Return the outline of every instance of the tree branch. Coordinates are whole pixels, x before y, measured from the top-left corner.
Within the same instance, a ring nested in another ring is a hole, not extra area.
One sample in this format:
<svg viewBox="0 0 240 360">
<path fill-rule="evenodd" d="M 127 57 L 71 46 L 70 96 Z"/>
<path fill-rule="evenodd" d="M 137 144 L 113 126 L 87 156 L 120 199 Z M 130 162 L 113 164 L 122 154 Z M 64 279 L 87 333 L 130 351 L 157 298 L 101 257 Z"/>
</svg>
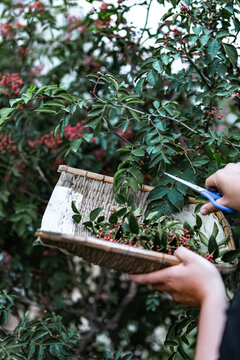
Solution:
<svg viewBox="0 0 240 360">
<path fill-rule="evenodd" d="M 152 0 L 150 0 L 148 5 L 147 10 L 146 18 L 144 26 L 142 30 L 142 32 L 139 39 L 137 43 L 137 47 L 139 45 L 141 41 L 147 26 L 148 22 L 150 9 L 152 2 Z"/>
</svg>

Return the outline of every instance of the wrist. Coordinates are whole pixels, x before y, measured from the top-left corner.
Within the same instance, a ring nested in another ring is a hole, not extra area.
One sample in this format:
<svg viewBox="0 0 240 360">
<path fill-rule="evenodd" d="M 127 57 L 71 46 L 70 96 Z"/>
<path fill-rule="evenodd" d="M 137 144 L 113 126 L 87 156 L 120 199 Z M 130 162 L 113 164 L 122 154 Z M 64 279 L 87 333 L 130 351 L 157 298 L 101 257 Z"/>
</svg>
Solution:
<svg viewBox="0 0 240 360">
<path fill-rule="evenodd" d="M 227 308 L 227 302 L 226 293 L 224 288 L 220 288 L 222 289 L 214 289 L 214 291 L 210 291 L 206 293 L 202 300 L 201 304 L 201 308 L 203 306 L 209 306 L 218 308 L 220 311 L 220 308 L 225 309 Z"/>
</svg>

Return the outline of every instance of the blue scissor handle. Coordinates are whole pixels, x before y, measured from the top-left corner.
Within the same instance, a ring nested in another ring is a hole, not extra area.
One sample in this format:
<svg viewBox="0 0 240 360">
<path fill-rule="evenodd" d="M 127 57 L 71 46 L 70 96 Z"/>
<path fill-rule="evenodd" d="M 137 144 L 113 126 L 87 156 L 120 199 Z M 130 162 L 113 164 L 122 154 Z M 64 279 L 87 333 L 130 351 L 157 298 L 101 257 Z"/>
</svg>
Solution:
<svg viewBox="0 0 240 360">
<path fill-rule="evenodd" d="M 233 209 L 222 205 L 215 201 L 222 197 L 222 194 L 220 193 L 214 192 L 206 189 L 201 192 L 201 195 L 205 197 L 216 207 L 223 211 L 230 212 L 228 213 L 233 213 L 237 212 L 237 211 Z"/>
</svg>

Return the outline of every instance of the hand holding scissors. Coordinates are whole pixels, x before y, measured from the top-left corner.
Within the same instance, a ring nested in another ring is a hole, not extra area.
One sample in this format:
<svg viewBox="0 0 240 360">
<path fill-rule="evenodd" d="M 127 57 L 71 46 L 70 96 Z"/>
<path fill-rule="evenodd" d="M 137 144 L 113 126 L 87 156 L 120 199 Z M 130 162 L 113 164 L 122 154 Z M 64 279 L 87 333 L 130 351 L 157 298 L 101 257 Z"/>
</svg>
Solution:
<svg viewBox="0 0 240 360">
<path fill-rule="evenodd" d="M 237 211 L 229 207 L 222 205 L 215 200 L 221 199 L 223 195 L 221 193 L 212 191 L 201 187 L 192 183 L 172 175 L 165 172 L 164 173 L 164 174 L 181 183 L 191 188 L 195 191 L 199 193 L 206 198 L 217 208 L 223 211 L 225 211 L 229 213 L 233 213 L 237 212 Z"/>
</svg>

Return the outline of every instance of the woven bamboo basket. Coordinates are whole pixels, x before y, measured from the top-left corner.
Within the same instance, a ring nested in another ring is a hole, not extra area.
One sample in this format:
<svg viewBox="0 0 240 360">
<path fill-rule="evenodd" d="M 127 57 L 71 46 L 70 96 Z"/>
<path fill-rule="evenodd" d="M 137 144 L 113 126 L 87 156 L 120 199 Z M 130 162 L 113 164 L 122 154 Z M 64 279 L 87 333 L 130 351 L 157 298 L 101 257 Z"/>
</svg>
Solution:
<svg viewBox="0 0 240 360">
<path fill-rule="evenodd" d="M 168 266 L 179 264 L 179 260 L 175 256 L 153 251 L 136 248 L 127 245 L 114 243 L 99 239 L 93 236 L 93 234 L 81 224 L 89 219 L 89 214 L 92 209 L 103 206 L 105 215 L 109 214 L 112 207 L 118 208 L 120 206 L 115 202 L 113 194 L 113 178 L 111 177 L 61 165 L 58 170 L 61 174 L 58 182 L 55 187 L 43 217 L 41 227 L 35 234 L 38 238 L 37 242 L 50 247 L 56 248 L 68 254 L 80 257 L 92 263 L 100 266 L 125 272 L 131 274 L 152 272 Z M 219 231 L 216 241 L 220 241 L 228 234 L 227 249 L 235 249 L 234 242 L 230 226 L 221 211 L 216 213 L 202 218 L 203 222 L 201 230 L 208 238 L 211 234 L 214 222 L 218 225 Z M 173 219 L 178 219 L 182 225 L 186 221 L 191 225 L 195 224 L 194 199 L 190 198 L 191 203 L 187 206 L 178 214 L 172 215 Z M 142 190 L 136 196 L 136 200 L 137 206 L 145 207 L 148 194 L 153 188 L 144 184 Z M 72 219 L 71 201 L 75 201 L 76 205 L 83 217 L 82 222 L 77 225 Z M 235 270 L 237 263 L 236 261 L 230 264 L 222 263 L 215 264 L 223 274 L 228 274 Z"/>
</svg>

